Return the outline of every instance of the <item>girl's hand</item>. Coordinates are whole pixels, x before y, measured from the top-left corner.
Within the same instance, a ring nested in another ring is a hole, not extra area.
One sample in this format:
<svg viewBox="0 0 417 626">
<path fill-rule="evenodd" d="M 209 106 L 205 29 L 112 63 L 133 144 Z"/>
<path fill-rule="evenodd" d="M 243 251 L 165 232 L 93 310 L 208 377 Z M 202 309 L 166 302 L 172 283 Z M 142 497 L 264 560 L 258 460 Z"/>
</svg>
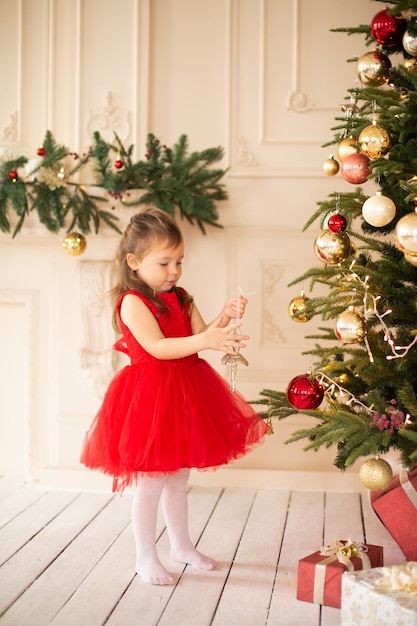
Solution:
<svg viewBox="0 0 417 626">
<path fill-rule="evenodd" d="M 229 299 L 225 306 L 224 305 L 223 314 L 231 319 L 241 319 L 245 313 L 246 306 L 249 300 L 242 295 Z"/>
<path fill-rule="evenodd" d="M 240 322 L 233 323 L 226 327 L 219 326 L 220 320 L 215 320 L 203 333 L 207 342 L 207 348 L 224 352 L 228 354 L 236 354 L 240 348 L 246 347 L 246 342 L 249 338 L 249 336 L 240 334 L 235 332 L 243 324 Z"/>
</svg>

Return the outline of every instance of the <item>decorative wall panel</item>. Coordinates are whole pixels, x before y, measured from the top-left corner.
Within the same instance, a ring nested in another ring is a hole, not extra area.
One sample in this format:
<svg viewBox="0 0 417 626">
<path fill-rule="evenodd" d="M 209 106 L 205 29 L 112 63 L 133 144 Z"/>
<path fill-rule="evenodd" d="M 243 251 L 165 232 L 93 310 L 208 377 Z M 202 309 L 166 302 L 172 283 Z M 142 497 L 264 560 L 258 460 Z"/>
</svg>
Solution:
<svg viewBox="0 0 417 626">
<path fill-rule="evenodd" d="M 330 139 L 329 129 L 348 88 L 355 82 L 354 67 L 345 65 L 345 60 L 361 53 L 363 45 L 360 40 L 333 33 L 329 30 L 351 23 L 353 14 L 358 24 L 362 16 L 369 21 L 369 9 L 366 2 L 354 10 L 348 2 L 325 0 L 318 5 L 308 0 L 233 0 L 233 14 L 231 122 L 231 135 L 232 175 L 244 175 L 242 168 L 255 166 L 257 176 L 313 175 L 321 171 L 321 145 Z M 246 159 L 242 160 L 242 143 Z"/>
</svg>

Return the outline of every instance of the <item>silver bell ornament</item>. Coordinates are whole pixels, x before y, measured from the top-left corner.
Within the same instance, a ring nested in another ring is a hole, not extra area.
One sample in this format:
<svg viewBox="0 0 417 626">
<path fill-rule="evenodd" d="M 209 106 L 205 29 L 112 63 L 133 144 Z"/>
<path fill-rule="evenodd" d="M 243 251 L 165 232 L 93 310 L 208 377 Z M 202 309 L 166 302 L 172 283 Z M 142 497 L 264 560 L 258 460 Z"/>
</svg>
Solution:
<svg viewBox="0 0 417 626">
<path fill-rule="evenodd" d="M 367 223 L 375 227 L 381 227 L 390 223 L 396 214 L 396 207 L 393 201 L 388 197 L 383 195 L 381 190 L 377 190 L 376 194 L 368 198 L 364 203 L 362 207 L 362 216 Z"/>
</svg>

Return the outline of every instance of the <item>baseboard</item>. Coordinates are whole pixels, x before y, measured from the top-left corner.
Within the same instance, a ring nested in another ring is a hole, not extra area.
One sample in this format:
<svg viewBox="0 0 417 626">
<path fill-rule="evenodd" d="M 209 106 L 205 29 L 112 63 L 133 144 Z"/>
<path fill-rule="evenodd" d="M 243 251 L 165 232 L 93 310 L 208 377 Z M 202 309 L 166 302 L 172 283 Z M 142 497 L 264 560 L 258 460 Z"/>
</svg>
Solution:
<svg viewBox="0 0 417 626">
<path fill-rule="evenodd" d="M 272 488 L 306 490 L 347 491 L 366 491 L 359 478 L 358 473 L 353 471 L 341 472 L 290 471 L 232 468 L 225 467 L 214 471 L 201 471 L 192 470 L 189 482 L 190 486 L 209 487 Z M 44 468 L 40 473 L 38 484 L 43 487 L 79 490 L 110 491 L 112 486 L 112 478 L 99 473 L 86 470 L 74 470 L 51 468 Z"/>
</svg>

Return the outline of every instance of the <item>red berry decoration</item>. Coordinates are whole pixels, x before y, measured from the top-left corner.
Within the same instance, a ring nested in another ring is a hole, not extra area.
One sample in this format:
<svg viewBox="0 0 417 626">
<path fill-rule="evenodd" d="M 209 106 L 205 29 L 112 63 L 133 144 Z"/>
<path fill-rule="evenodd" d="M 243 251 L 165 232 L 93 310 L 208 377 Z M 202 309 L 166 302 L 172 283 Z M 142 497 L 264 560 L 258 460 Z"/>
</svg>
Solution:
<svg viewBox="0 0 417 626">
<path fill-rule="evenodd" d="M 400 44 L 407 25 L 406 19 L 401 19 L 389 13 L 389 9 L 385 8 L 385 9 L 377 13 L 372 20 L 371 25 L 371 33 L 374 39 L 380 44 L 386 46 L 391 46 Z"/>
<path fill-rule="evenodd" d="M 322 401 L 324 396 L 324 391 L 320 382 L 316 379 L 311 377 L 307 375 L 298 375 L 291 380 L 287 388 L 287 398 L 292 407 L 301 410 L 310 410 L 318 408 Z"/>
<path fill-rule="evenodd" d="M 45 156 L 46 152 L 45 148 L 42 146 L 40 146 L 37 150 L 37 155 L 42 157 Z"/>
<path fill-rule="evenodd" d="M 114 163 L 114 167 L 119 170 L 123 168 L 124 164 L 122 160 L 120 159 L 116 159 Z"/>
<path fill-rule="evenodd" d="M 345 158 L 341 165 L 341 174 L 346 181 L 353 184 L 362 184 L 366 182 L 371 172 L 369 166 L 370 158 L 361 153 L 354 153 Z"/>
<path fill-rule="evenodd" d="M 16 182 L 17 178 L 18 178 L 18 174 L 16 170 L 14 169 L 9 171 L 9 177 L 12 182 Z"/>
<path fill-rule="evenodd" d="M 329 230 L 335 233 L 340 233 L 345 230 L 347 226 L 347 222 L 346 218 L 342 215 L 338 213 L 335 213 L 329 217 L 328 221 L 327 226 Z"/>
</svg>

